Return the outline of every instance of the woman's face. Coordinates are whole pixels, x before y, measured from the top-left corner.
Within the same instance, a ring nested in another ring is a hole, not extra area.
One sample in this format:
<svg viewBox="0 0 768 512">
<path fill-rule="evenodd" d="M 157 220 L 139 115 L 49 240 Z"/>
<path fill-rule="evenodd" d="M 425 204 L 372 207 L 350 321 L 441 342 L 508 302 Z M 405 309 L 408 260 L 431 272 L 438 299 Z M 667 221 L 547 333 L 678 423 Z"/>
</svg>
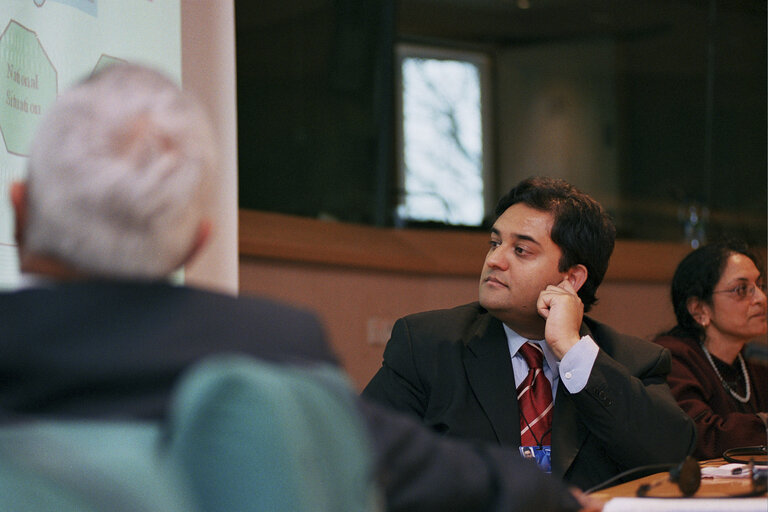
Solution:
<svg viewBox="0 0 768 512">
<path fill-rule="evenodd" d="M 754 338 L 764 335 L 768 327 L 766 320 L 767 299 L 763 287 L 763 278 L 750 258 L 742 254 L 734 253 L 728 257 L 723 273 L 715 287 L 710 304 L 706 305 L 705 309 L 709 317 L 709 324 L 705 330 L 707 338 L 716 337 L 744 343 Z"/>
</svg>

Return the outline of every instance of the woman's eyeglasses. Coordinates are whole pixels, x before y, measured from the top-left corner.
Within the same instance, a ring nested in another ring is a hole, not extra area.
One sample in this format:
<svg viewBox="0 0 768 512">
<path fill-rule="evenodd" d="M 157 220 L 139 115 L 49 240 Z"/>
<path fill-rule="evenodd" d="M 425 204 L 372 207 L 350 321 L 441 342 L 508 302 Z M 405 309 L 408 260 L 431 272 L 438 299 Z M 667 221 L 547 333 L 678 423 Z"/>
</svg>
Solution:
<svg viewBox="0 0 768 512">
<path fill-rule="evenodd" d="M 735 294 L 738 299 L 743 299 L 754 296 L 755 292 L 758 287 L 765 295 L 767 287 L 765 283 L 759 284 L 750 284 L 742 283 L 732 288 L 723 290 L 716 290 L 712 292 L 713 294 L 718 293 L 726 293 Z"/>
</svg>

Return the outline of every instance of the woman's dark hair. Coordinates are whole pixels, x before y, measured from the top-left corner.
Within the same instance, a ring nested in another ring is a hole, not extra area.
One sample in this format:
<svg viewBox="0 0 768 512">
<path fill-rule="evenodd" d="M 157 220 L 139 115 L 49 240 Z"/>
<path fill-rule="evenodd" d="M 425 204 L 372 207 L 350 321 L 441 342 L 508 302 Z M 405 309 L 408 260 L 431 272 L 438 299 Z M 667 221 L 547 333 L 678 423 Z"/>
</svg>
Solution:
<svg viewBox="0 0 768 512">
<path fill-rule="evenodd" d="M 671 291 L 671 298 L 677 322 L 676 326 L 666 334 L 681 337 L 691 337 L 701 342 L 704 338 L 704 329 L 692 316 L 688 310 L 688 300 L 693 297 L 711 305 L 714 288 L 720 280 L 728 259 L 733 254 L 742 254 L 750 258 L 758 269 L 763 273 L 762 266 L 756 256 L 751 252 L 746 244 L 739 240 L 725 240 L 703 246 L 690 253 L 678 264 L 672 280 Z"/>
<path fill-rule="evenodd" d="M 552 240 L 562 251 L 558 271 L 563 272 L 580 263 L 587 268 L 587 278 L 583 286 L 579 289 L 578 294 L 584 305 L 584 310 L 588 311 L 597 301 L 596 292 L 605 274 L 614 246 L 616 232 L 613 223 L 599 203 L 564 180 L 546 177 L 531 177 L 521 182 L 498 201 L 495 212 L 497 217 L 501 215 L 512 205 L 522 203 L 531 208 L 551 213 L 554 220 L 550 236 Z"/>
</svg>

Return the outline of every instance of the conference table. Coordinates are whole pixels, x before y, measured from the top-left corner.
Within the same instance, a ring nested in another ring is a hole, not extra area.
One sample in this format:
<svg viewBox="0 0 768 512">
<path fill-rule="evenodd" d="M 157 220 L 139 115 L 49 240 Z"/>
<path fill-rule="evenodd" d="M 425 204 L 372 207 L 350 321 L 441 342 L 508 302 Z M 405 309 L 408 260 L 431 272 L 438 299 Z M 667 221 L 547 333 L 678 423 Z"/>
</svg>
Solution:
<svg viewBox="0 0 768 512">
<path fill-rule="evenodd" d="M 701 483 L 697 491 L 691 496 L 685 497 L 676 482 L 671 481 L 668 471 L 654 474 L 591 493 L 591 497 L 603 503 L 605 512 L 617 512 L 636 511 L 640 512 L 663 511 L 728 511 L 747 511 L 768 512 L 768 499 L 765 492 L 758 496 L 738 497 L 754 493 L 754 486 L 747 466 L 743 466 L 735 475 L 725 470 L 732 467 L 726 460 L 720 458 L 699 462 L 702 469 Z M 644 497 L 638 497 L 638 491 L 644 485 L 646 490 Z M 755 462 L 765 462 L 766 456 L 754 457 Z"/>
</svg>

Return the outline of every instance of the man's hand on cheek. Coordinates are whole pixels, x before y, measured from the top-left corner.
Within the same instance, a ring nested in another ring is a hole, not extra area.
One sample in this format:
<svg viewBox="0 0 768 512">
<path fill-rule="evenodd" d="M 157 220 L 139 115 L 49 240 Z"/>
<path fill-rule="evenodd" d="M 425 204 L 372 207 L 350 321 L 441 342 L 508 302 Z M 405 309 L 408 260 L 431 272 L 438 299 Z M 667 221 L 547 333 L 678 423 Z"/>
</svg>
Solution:
<svg viewBox="0 0 768 512">
<path fill-rule="evenodd" d="M 584 306 L 569 280 L 565 279 L 556 286 L 550 285 L 540 293 L 537 303 L 537 309 L 539 314 L 546 319 L 545 332 L 545 340 L 557 358 L 561 359 L 580 339 L 579 331 L 583 316 Z"/>
</svg>

